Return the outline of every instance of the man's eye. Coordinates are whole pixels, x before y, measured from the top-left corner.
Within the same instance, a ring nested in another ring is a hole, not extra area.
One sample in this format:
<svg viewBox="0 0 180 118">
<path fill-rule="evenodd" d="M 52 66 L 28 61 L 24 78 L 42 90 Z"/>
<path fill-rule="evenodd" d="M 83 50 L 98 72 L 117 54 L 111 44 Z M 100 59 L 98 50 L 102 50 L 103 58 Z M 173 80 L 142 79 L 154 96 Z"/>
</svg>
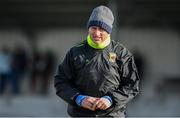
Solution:
<svg viewBox="0 0 180 118">
<path fill-rule="evenodd" d="M 93 30 L 97 29 L 95 28 L 97 27 L 92 27 Z"/>
<path fill-rule="evenodd" d="M 102 28 L 98 29 L 102 32 L 105 30 Z"/>
</svg>

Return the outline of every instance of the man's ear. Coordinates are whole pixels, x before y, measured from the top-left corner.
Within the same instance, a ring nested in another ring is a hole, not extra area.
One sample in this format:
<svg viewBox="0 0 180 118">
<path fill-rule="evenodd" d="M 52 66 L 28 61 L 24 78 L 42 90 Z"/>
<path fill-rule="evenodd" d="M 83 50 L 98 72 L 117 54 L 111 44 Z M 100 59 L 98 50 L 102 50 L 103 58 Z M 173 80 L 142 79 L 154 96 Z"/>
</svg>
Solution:
<svg viewBox="0 0 180 118">
<path fill-rule="evenodd" d="M 108 34 L 107 38 L 110 38 L 110 34 Z"/>
<path fill-rule="evenodd" d="M 88 35 L 90 31 L 90 26 L 88 29 Z"/>
</svg>

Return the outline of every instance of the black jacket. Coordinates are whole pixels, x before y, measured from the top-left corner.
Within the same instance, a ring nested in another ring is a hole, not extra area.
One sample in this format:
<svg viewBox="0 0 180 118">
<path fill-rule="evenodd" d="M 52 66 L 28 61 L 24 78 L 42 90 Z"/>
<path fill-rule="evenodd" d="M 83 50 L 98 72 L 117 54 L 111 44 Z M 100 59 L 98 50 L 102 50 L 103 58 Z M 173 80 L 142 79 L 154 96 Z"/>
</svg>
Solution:
<svg viewBox="0 0 180 118">
<path fill-rule="evenodd" d="M 137 72 L 137 68 L 136 68 L 132 54 L 122 45 L 112 40 L 110 44 L 106 48 L 102 49 L 95 49 L 89 46 L 86 41 L 78 45 L 71 48 L 67 54 L 63 62 L 59 66 L 58 71 L 55 77 L 55 82 L 56 94 L 68 103 L 68 112 L 70 116 L 120 116 L 124 114 L 125 109 L 127 102 L 133 98 L 138 93 L 139 89 L 138 87 L 139 83 L 139 78 Z M 106 110 L 101 110 L 91 111 L 78 106 L 75 102 L 75 98 L 78 94 L 87 95 L 97 97 L 101 97 L 106 95 L 110 96 L 113 100 L 113 105 Z"/>
</svg>

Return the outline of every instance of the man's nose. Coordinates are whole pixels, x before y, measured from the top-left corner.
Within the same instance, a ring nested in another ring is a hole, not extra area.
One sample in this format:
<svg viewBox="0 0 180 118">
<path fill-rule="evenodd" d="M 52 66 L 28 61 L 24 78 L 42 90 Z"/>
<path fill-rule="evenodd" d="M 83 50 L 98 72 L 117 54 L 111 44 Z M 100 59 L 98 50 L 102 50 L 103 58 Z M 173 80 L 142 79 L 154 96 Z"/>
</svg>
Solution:
<svg viewBox="0 0 180 118">
<path fill-rule="evenodd" d="M 96 33 L 94 34 L 98 36 L 101 35 L 101 33 L 99 29 L 96 29 L 94 33 Z"/>
</svg>

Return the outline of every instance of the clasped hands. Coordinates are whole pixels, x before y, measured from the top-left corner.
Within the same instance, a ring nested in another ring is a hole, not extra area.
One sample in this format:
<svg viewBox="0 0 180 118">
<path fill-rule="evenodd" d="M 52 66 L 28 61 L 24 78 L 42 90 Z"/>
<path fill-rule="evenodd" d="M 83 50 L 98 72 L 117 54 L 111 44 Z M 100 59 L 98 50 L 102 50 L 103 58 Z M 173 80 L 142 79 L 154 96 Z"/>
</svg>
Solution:
<svg viewBox="0 0 180 118">
<path fill-rule="evenodd" d="M 96 109 L 105 110 L 110 107 L 112 103 L 111 102 L 111 101 L 106 98 L 100 97 L 102 98 L 90 97 L 92 96 L 87 96 L 87 97 L 83 99 L 81 103 L 81 107 L 88 109 L 92 111 L 95 111 Z"/>
</svg>

